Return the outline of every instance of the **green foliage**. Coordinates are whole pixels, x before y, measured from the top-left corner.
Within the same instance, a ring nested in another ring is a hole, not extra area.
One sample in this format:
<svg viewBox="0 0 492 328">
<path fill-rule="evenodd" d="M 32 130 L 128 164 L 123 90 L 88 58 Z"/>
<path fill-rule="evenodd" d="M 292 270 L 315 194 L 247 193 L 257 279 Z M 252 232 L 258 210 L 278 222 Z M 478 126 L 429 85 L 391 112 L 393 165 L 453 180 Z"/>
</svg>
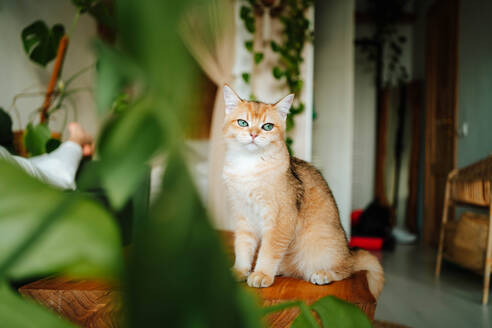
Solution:
<svg viewBox="0 0 492 328">
<path fill-rule="evenodd" d="M 249 83 L 250 81 L 250 73 L 242 73 L 242 75 L 241 75 L 244 82 Z"/>
<path fill-rule="evenodd" d="M 180 153 L 172 153 L 169 158 L 169 164 L 162 182 L 165 188 L 152 211 L 152 215 L 140 226 L 135 242 L 134 255 L 131 259 L 128 296 L 130 322 L 133 327 L 141 326 L 150 327 L 153 323 L 164 322 L 171 327 L 258 327 L 259 317 L 258 309 L 254 305 L 254 299 L 243 294 L 238 285 L 232 278 L 226 259 L 217 235 L 210 225 L 206 210 L 201 203 L 197 192 L 191 188 L 193 182 L 187 170 L 185 161 Z M 158 280 L 168 282 L 157 284 Z M 200 297 L 196 297 L 199 290 Z"/>
<path fill-rule="evenodd" d="M 51 133 L 47 125 L 43 124 L 38 124 L 34 126 L 32 123 L 29 123 L 26 128 L 24 133 L 23 140 L 26 150 L 30 156 L 37 156 L 42 154 L 46 152 L 46 145 L 49 139 L 50 139 Z"/>
<path fill-rule="evenodd" d="M 370 328 L 371 324 L 369 320 L 363 312 L 356 306 L 332 296 L 326 296 L 317 301 L 310 306 L 309 309 L 316 312 L 320 319 L 323 327 L 352 328 Z M 301 313 L 292 324 L 292 328 L 314 327 L 318 327 L 318 325 L 313 326 L 312 324 L 311 313 L 307 311 L 301 311 Z"/>
<path fill-rule="evenodd" d="M 299 96 L 303 87 L 300 68 L 301 64 L 304 60 L 302 54 L 305 44 L 313 39 L 310 21 L 306 16 L 307 9 L 313 6 L 314 0 L 290 0 L 282 3 L 283 5 L 277 8 L 280 14 L 279 19 L 283 26 L 283 36 L 281 45 L 274 41 L 270 41 L 270 46 L 273 52 L 278 53 L 278 65 L 272 69 L 272 74 L 275 79 L 280 80 L 284 80 L 290 92 Z M 249 27 L 256 25 L 254 23 L 255 18 L 254 13 L 256 7 L 261 7 L 256 0 L 244 0 L 240 12 L 240 16 L 246 29 L 251 33 L 256 32 Z M 298 101 L 297 111 L 294 107 L 288 115 L 287 124 L 287 131 L 291 131 L 295 124 L 294 117 L 302 112 L 304 108 L 304 104 Z M 263 56 L 256 52 L 253 58 L 255 64 L 261 63 Z M 243 73 L 243 80 L 249 84 L 249 73 Z M 246 49 L 253 53 L 252 44 L 245 43 Z M 289 152 L 294 139 L 288 138 L 288 142 Z M 244 79 L 244 74 L 248 74 L 248 79 Z"/>
<path fill-rule="evenodd" d="M 263 59 L 264 58 L 264 54 L 260 52 L 255 52 L 254 54 L 254 58 L 255 64 L 259 64 Z"/>
<path fill-rule="evenodd" d="M 4 147 L 11 152 L 13 152 L 13 139 L 12 124 L 12 120 L 9 114 L 1 107 L 0 108 L 0 146 Z"/>
<path fill-rule="evenodd" d="M 240 17 L 243 21 L 245 26 L 248 31 L 248 32 L 253 33 L 255 32 L 255 20 L 252 8 L 244 5 L 240 8 Z"/>
<path fill-rule="evenodd" d="M 264 315 L 294 307 L 299 307 L 300 313 L 298 317 L 292 322 L 291 328 L 316 328 L 320 327 L 317 322 L 313 314 L 313 310 L 317 314 L 320 319 L 322 327 L 353 328 L 370 328 L 371 324 L 369 320 L 363 312 L 356 306 L 332 296 L 326 296 L 313 303 L 310 307 L 302 301 L 294 301 L 286 302 L 267 307 L 263 309 Z"/>
<path fill-rule="evenodd" d="M 139 70 L 132 61 L 118 50 L 107 46 L 101 42 L 97 42 L 95 45 L 99 60 L 97 66 L 97 86 L 95 96 L 96 104 L 101 115 L 105 114 L 114 107 L 114 103 L 122 93 L 123 88 L 128 85 L 130 81 L 138 76 Z"/>
<path fill-rule="evenodd" d="M 273 66 L 272 73 L 276 80 L 277 79 L 281 79 L 284 74 L 284 72 L 279 68 L 281 67 L 275 66 L 274 68 Z"/>
<path fill-rule="evenodd" d="M 49 153 L 53 151 L 58 148 L 61 145 L 61 141 L 58 139 L 50 138 L 46 143 L 46 152 Z"/>
<path fill-rule="evenodd" d="M 2 326 L 6 327 L 25 328 L 47 327 L 52 328 L 75 328 L 75 326 L 67 321 L 61 319 L 56 315 L 48 311 L 40 305 L 28 300 L 24 299 L 20 296 L 15 294 L 5 283 L 0 283 L 0 318 L 2 318 Z"/>
<path fill-rule="evenodd" d="M 123 92 L 118 95 L 117 95 L 112 104 L 111 107 L 112 112 L 116 114 L 120 114 L 126 110 L 129 106 L 130 102 L 130 98 L 128 94 L 127 94 Z"/>
<path fill-rule="evenodd" d="M 72 0 L 72 3 L 79 9 L 82 14 L 87 12 L 92 16 L 100 23 L 108 27 L 109 28 L 114 29 L 116 26 L 115 18 L 113 13 L 113 9 L 109 1 L 95 0 Z"/>
<path fill-rule="evenodd" d="M 252 40 L 247 41 L 245 43 L 245 47 L 249 52 L 253 52 L 253 45 L 254 45 Z"/>
<path fill-rule="evenodd" d="M 368 60 L 373 61 L 377 60 L 377 49 L 369 44 L 378 44 L 382 46 L 383 51 L 382 58 L 385 69 L 384 79 L 383 83 L 389 86 L 404 83 L 409 79 L 407 68 L 401 61 L 403 53 L 403 47 L 407 41 L 405 36 L 401 34 L 399 22 L 406 9 L 415 0 L 370 0 L 368 3 L 368 13 L 374 24 L 373 32 L 371 36 L 358 40 L 359 41 L 361 51 L 365 54 Z"/>
<path fill-rule="evenodd" d="M 60 24 L 56 24 L 50 29 L 44 21 L 39 20 L 24 28 L 21 34 L 24 50 L 31 60 L 40 65 L 45 66 L 56 57 L 59 42 L 65 32 L 64 27 Z"/>
<path fill-rule="evenodd" d="M 103 209 L 84 197 L 73 193 L 66 193 L 49 187 L 29 176 L 19 168 L 0 160 L 1 181 L 0 188 L 0 255 L 0 283 L 2 278 L 19 279 L 61 272 L 72 275 L 88 277 L 99 276 L 114 276 L 118 273 L 121 259 L 119 234 L 113 220 Z"/>
</svg>

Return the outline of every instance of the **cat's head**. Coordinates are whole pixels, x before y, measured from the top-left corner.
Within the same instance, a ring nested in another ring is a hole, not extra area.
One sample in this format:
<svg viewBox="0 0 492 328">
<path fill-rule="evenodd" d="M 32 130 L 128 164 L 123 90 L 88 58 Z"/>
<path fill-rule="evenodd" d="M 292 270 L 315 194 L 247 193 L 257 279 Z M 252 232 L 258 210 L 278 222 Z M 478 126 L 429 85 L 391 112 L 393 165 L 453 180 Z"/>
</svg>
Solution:
<svg viewBox="0 0 492 328">
<path fill-rule="evenodd" d="M 223 89 L 224 93 L 225 107 L 224 134 L 225 139 L 228 144 L 240 147 L 252 152 L 264 150 L 273 146 L 283 146 L 284 142 L 285 122 L 294 98 L 294 94 L 290 94 L 274 104 L 267 104 L 259 102 L 242 100 L 227 84 Z"/>
</svg>

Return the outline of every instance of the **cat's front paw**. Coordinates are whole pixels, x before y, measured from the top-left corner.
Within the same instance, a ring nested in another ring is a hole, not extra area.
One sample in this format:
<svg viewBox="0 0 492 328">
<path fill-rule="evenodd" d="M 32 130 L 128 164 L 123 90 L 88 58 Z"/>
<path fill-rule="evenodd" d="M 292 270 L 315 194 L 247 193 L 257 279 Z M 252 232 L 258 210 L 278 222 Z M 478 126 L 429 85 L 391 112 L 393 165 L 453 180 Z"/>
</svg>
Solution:
<svg viewBox="0 0 492 328">
<path fill-rule="evenodd" d="M 318 285 L 323 285 L 331 283 L 333 280 L 333 276 L 330 272 L 322 270 L 320 271 L 318 271 L 311 275 L 310 280 L 311 283 Z"/>
<path fill-rule="evenodd" d="M 247 280 L 249 275 L 250 275 L 250 270 L 248 269 L 242 269 L 234 267 L 230 269 L 232 270 L 234 276 L 238 282 L 242 282 Z"/>
<path fill-rule="evenodd" d="M 256 272 L 254 272 L 250 274 L 247 280 L 248 285 L 251 287 L 259 288 L 264 287 L 268 287 L 272 285 L 274 281 L 274 277 L 267 275 L 260 271 Z"/>
</svg>

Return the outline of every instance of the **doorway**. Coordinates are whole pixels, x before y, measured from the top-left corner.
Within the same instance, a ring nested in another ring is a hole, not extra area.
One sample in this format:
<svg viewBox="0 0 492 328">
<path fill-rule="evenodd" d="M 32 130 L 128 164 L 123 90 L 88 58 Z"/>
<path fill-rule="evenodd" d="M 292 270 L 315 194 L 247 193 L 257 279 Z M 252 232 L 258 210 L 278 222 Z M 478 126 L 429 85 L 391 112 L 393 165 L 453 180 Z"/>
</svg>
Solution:
<svg viewBox="0 0 492 328">
<path fill-rule="evenodd" d="M 458 26 L 459 0 L 437 0 L 428 12 L 426 64 L 426 97 L 425 101 L 426 109 L 425 158 L 424 216 L 423 233 L 425 242 L 432 245 L 437 245 L 442 215 L 445 183 L 449 172 L 456 167 L 456 133 L 457 111 L 458 81 Z M 450 215 L 454 215 L 454 211 L 450 211 Z"/>
</svg>

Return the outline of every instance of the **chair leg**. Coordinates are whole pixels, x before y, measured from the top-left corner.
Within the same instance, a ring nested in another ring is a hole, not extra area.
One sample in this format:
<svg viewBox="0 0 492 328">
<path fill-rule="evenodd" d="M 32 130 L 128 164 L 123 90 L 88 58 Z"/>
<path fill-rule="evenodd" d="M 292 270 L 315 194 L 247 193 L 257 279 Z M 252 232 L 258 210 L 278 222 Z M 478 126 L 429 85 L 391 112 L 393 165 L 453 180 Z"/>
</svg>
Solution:
<svg viewBox="0 0 492 328">
<path fill-rule="evenodd" d="M 486 254 L 485 260 L 484 271 L 484 282 L 483 287 L 482 304 L 487 304 L 489 295 L 490 277 L 492 261 L 492 198 L 491 203 L 489 207 L 489 217 L 488 234 Z"/>
<path fill-rule="evenodd" d="M 448 178 L 445 189 L 444 205 L 442 219 L 442 221 L 440 229 L 440 233 L 438 250 L 436 263 L 435 274 L 436 277 L 439 277 L 440 275 L 442 260 L 445 232 L 445 228 L 448 218 L 448 210 L 450 203 L 450 183 Z"/>
</svg>

